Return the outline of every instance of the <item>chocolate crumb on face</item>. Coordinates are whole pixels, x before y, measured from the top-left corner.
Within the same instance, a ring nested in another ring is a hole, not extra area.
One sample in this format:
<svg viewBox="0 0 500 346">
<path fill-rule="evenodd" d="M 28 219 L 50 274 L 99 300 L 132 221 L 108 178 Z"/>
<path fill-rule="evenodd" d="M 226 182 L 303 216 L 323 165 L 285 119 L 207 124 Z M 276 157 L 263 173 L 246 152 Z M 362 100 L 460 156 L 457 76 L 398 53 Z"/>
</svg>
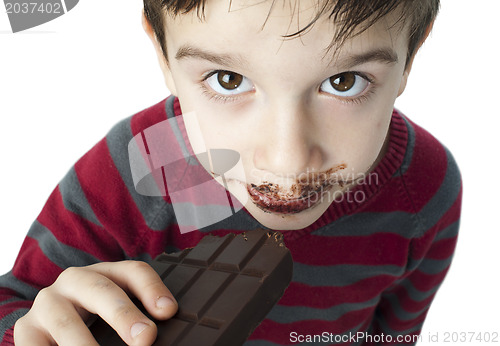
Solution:
<svg viewBox="0 0 500 346">
<path fill-rule="evenodd" d="M 301 175 L 290 188 L 284 188 L 277 184 L 266 182 L 260 185 L 250 184 L 247 188 L 248 192 L 254 203 L 264 211 L 286 214 L 298 213 L 318 203 L 320 195 L 334 186 L 344 187 L 348 182 L 340 179 L 338 172 L 346 168 L 347 164 L 341 164 L 323 172 L 313 172 Z"/>
</svg>

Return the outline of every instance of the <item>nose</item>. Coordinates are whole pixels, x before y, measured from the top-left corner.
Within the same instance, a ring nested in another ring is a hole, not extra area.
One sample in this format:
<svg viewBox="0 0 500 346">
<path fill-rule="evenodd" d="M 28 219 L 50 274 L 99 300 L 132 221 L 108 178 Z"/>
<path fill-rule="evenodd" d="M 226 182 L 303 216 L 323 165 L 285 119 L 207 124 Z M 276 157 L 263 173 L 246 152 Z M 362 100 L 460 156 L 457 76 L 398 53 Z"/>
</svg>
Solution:
<svg viewBox="0 0 500 346">
<path fill-rule="evenodd" d="M 273 106 L 267 107 L 259 112 L 257 130 L 259 134 L 254 153 L 254 164 L 255 168 L 280 176 L 289 177 L 303 173 L 322 169 L 324 157 L 317 134 L 321 132 L 317 128 L 317 124 L 312 114 L 313 110 L 309 109 L 306 102 L 294 101 L 287 102 L 276 102 Z"/>
</svg>

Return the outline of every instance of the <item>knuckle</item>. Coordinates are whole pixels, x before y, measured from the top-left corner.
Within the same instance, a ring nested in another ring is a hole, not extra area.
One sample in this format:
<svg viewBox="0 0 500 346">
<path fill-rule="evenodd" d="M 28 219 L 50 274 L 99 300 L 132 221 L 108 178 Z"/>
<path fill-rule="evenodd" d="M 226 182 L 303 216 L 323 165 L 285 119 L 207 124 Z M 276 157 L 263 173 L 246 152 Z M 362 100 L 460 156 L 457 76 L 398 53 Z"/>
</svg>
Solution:
<svg viewBox="0 0 500 346">
<path fill-rule="evenodd" d="M 91 287 L 98 290 L 110 290 L 114 288 L 115 286 L 115 284 L 108 278 L 104 276 L 99 276 L 91 283 Z"/>
<path fill-rule="evenodd" d="M 63 315 L 55 317 L 54 326 L 59 329 L 64 329 L 70 326 L 75 325 L 78 321 L 76 317 L 75 316 L 67 315 Z"/>
<path fill-rule="evenodd" d="M 160 280 L 155 280 L 153 279 L 149 281 L 144 283 L 142 289 L 143 290 L 149 292 L 162 292 L 167 291 L 167 289 L 164 283 Z"/>
<path fill-rule="evenodd" d="M 117 321 L 122 321 L 130 319 L 138 309 L 128 304 L 123 304 L 116 308 L 114 312 L 114 320 Z"/>
<path fill-rule="evenodd" d="M 34 304 L 38 305 L 48 303 L 52 300 L 52 294 L 50 286 L 45 288 L 44 288 L 39 291 L 35 298 Z"/>
<path fill-rule="evenodd" d="M 128 262 L 127 265 L 130 266 L 130 270 L 137 271 L 147 271 L 152 270 L 152 269 L 149 264 L 146 263 L 141 261 L 126 261 Z"/>
<path fill-rule="evenodd" d="M 26 327 L 28 322 L 27 321 L 28 317 L 29 316 L 25 315 L 24 316 L 20 318 L 15 322 L 14 326 L 14 330 L 17 331 L 24 330 Z"/>
<path fill-rule="evenodd" d="M 66 269 L 59 275 L 57 280 L 55 281 L 58 283 L 60 283 L 62 281 L 70 281 L 79 276 L 81 271 L 81 268 L 75 267 L 69 267 Z"/>
</svg>

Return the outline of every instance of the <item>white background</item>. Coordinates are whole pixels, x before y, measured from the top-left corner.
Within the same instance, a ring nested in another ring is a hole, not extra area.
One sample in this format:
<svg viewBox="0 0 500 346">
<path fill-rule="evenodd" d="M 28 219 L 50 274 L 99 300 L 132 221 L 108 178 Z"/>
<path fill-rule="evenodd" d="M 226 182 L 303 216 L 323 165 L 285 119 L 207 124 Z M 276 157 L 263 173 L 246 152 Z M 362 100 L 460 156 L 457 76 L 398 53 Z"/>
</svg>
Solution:
<svg viewBox="0 0 500 346">
<path fill-rule="evenodd" d="M 82 0 L 71 12 L 53 21 L 21 33 L 12 34 L 4 8 L 0 6 L 0 274 L 10 271 L 27 230 L 40 211 L 50 193 L 74 162 L 104 136 L 116 122 L 161 100 L 168 95 L 151 43 L 142 30 L 140 18 L 142 0 Z M 498 44 L 500 3 L 496 0 L 442 0 L 442 8 L 432 34 L 417 56 L 406 92 L 398 100 L 396 106 L 433 134 L 451 149 L 461 169 L 464 186 L 463 214 L 457 251 L 450 271 L 432 306 L 423 330 L 424 345 L 449 345 L 443 341 L 446 332 L 500 332 L 499 259 L 500 228 L 498 224 L 499 212 L 497 176 L 500 170 L 498 150 L 500 112 L 498 107 L 500 74 L 498 66 Z M 427 342 L 429 334 L 439 334 L 440 342 Z M 478 345 L 487 344 L 475 341 L 464 344 Z"/>
</svg>

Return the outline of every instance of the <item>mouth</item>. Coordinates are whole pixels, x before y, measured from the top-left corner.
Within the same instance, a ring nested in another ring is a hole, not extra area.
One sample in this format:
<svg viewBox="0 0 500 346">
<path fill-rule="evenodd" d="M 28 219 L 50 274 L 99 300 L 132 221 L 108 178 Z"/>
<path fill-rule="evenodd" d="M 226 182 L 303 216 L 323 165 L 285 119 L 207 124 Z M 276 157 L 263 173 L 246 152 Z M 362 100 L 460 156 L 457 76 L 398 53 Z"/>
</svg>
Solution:
<svg viewBox="0 0 500 346">
<path fill-rule="evenodd" d="M 310 191 L 307 195 L 294 198 L 288 198 L 281 195 L 277 192 L 265 192 L 262 190 L 267 190 L 268 184 L 263 184 L 258 186 L 254 184 L 247 185 L 247 190 L 254 204 L 265 212 L 281 214 L 295 214 L 311 208 L 316 205 L 322 200 L 322 195 L 327 191 L 324 189 L 320 189 L 317 191 Z M 278 185 L 269 184 L 273 187 Z"/>
<path fill-rule="evenodd" d="M 265 182 L 259 185 L 253 184 L 247 184 L 246 188 L 249 195 L 254 204 L 265 212 L 280 214 L 295 214 L 314 207 L 324 200 L 324 195 L 336 186 L 341 188 L 345 186 L 348 182 L 338 178 L 337 172 L 346 168 L 346 164 L 342 164 L 322 173 L 311 173 L 301 177 L 288 189 L 283 188 L 276 184 Z"/>
</svg>

